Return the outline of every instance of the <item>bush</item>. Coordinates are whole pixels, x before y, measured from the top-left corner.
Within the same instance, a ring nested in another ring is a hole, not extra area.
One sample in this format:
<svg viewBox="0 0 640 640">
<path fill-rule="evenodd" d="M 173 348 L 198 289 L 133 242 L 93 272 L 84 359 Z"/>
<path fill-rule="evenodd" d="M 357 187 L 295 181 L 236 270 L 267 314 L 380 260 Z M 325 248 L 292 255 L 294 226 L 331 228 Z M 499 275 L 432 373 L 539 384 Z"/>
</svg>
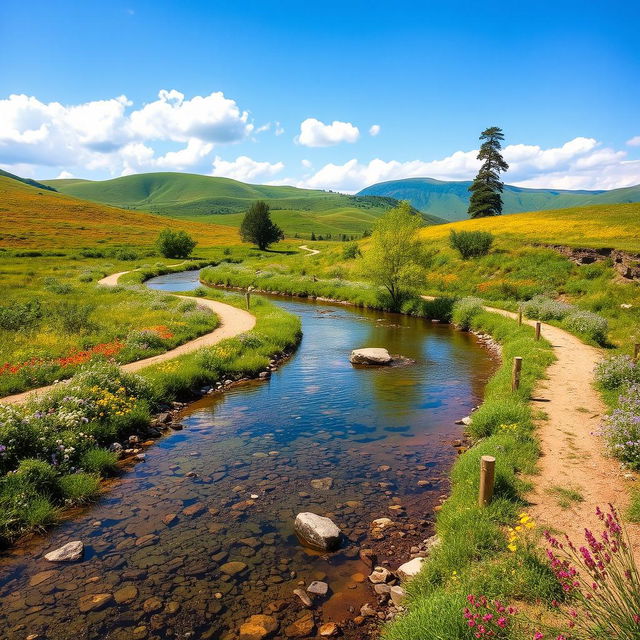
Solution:
<svg viewBox="0 0 640 640">
<path fill-rule="evenodd" d="M 563 322 L 563 326 L 571 332 L 581 335 L 601 345 L 607 344 L 608 322 L 604 317 L 589 311 L 579 310 L 573 312 L 566 316 Z"/>
<path fill-rule="evenodd" d="M 523 313 L 530 318 L 545 321 L 555 320 L 558 321 L 562 320 L 574 310 L 573 306 L 542 295 L 538 295 L 533 298 L 522 305 Z"/>
<path fill-rule="evenodd" d="M 191 254 L 197 243 L 183 230 L 176 231 L 166 228 L 161 231 L 157 239 L 156 244 L 158 250 L 165 258 L 186 258 Z"/>
<path fill-rule="evenodd" d="M 123 249 L 116 249 L 111 252 L 110 257 L 120 260 L 125 261 L 134 261 L 139 259 L 139 254 L 135 251 L 131 249 L 121 248 Z"/>
<path fill-rule="evenodd" d="M 82 504 L 95 499 L 100 494 L 100 477 L 96 474 L 92 474 L 81 472 L 76 473 L 64 476 L 59 479 L 59 484 L 62 495 L 67 502 L 73 504 Z"/>
<path fill-rule="evenodd" d="M 66 283 L 61 283 L 58 279 L 51 277 L 47 277 L 44 282 L 44 289 L 53 293 L 60 295 L 65 295 L 71 293 L 73 289 L 70 284 Z"/>
<path fill-rule="evenodd" d="M 80 304 L 72 302 L 59 302 L 53 309 L 52 314 L 56 322 L 65 334 L 75 334 L 80 333 L 85 330 L 89 330 L 94 326 L 90 320 L 90 316 L 94 309 L 94 305 L 90 304 Z"/>
<path fill-rule="evenodd" d="M 474 297 L 465 297 L 455 302 L 453 306 L 452 315 L 451 313 L 452 322 L 458 326 L 463 330 L 467 331 L 471 328 L 472 318 L 483 310 L 483 302 L 481 299 Z"/>
<path fill-rule="evenodd" d="M 162 348 L 165 346 L 165 341 L 155 331 L 145 330 L 132 330 L 126 338 L 126 346 L 134 350 L 140 350 L 144 351 Z"/>
<path fill-rule="evenodd" d="M 631 468 L 640 470 L 640 384 L 636 384 L 629 387 L 618 399 L 618 406 L 604 420 L 603 432 L 611 453 Z"/>
<path fill-rule="evenodd" d="M 491 233 L 480 231 L 459 231 L 451 230 L 450 235 L 450 246 L 458 251 L 463 259 L 487 255 L 493 243 L 494 237 Z"/>
<path fill-rule="evenodd" d="M 24 459 L 20 463 L 16 472 L 16 476 L 19 480 L 20 484 L 41 495 L 51 496 L 57 494 L 57 474 L 55 469 L 49 464 L 41 460 L 33 459 Z"/>
<path fill-rule="evenodd" d="M 620 388 L 626 384 L 640 383 L 640 365 L 636 362 L 628 355 L 615 355 L 600 361 L 596 367 L 595 373 L 596 381 L 601 388 L 607 390 L 612 390 Z"/>
<path fill-rule="evenodd" d="M 357 243 L 353 242 L 345 244 L 342 250 L 342 256 L 343 260 L 351 260 L 361 256 L 361 251 Z"/>
<path fill-rule="evenodd" d="M 32 299 L 23 304 L 15 303 L 10 306 L 0 306 L 0 328 L 9 331 L 17 331 L 31 328 L 39 322 L 43 315 L 41 302 L 37 299 Z"/>
<path fill-rule="evenodd" d="M 180 302 L 177 307 L 177 311 L 181 313 L 185 313 L 195 311 L 198 307 L 198 303 L 194 300 L 185 300 Z"/>
</svg>

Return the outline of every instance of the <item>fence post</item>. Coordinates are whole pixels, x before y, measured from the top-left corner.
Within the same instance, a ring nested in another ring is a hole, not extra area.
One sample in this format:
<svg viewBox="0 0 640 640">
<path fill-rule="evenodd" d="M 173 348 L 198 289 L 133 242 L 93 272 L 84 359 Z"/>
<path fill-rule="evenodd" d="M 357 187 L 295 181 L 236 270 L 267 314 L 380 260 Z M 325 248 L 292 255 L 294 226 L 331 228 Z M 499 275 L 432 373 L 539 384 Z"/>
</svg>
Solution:
<svg viewBox="0 0 640 640">
<path fill-rule="evenodd" d="M 518 391 L 520 384 L 521 373 L 522 367 L 522 357 L 514 357 L 513 363 L 512 376 L 512 391 Z"/>
<path fill-rule="evenodd" d="M 495 457 L 485 455 L 481 457 L 480 466 L 479 504 L 482 507 L 487 506 L 492 500 L 494 488 L 495 470 Z"/>
<path fill-rule="evenodd" d="M 633 357 L 635 361 L 638 361 L 640 357 L 640 343 L 635 343 L 634 346 L 634 355 Z"/>
<path fill-rule="evenodd" d="M 535 333 L 535 338 L 536 340 L 540 340 L 541 332 L 541 322 L 536 322 Z"/>
<path fill-rule="evenodd" d="M 246 307 L 248 311 L 250 308 L 250 302 L 251 292 L 253 289 L 252 285 L 247 288 L 246 295 Z"/>
<path fill-rule="evenodd" d="M 519 310 L 518 317 L 518 324 L 521 325 L 522 325 L 523 312 L 521 307 Z"/>
</svg>

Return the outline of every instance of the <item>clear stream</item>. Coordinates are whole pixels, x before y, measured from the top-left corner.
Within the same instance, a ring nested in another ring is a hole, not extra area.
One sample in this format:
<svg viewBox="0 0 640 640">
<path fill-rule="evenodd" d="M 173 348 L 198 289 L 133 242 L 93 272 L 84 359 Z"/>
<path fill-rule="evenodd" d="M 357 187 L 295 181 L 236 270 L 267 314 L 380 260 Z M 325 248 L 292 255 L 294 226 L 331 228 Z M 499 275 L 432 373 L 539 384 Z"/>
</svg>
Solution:
<svg viewBox="0 0 640 640">
<path fill-rule="evenodd" d="M 103 499 L 45 535 L 0 555 L 0 639 L 25 639 L 32 633 L 48 640 L 159 638 L 235 638 L 241 623 L 253 614 L 272 612 L 281 625 L 275 636 L 286 637 L 287 626 L 301 615 L 302 606 L 292 590 L 317 578 L 329 582 L 330 594 L 314 606 L 315 622 L 343 622 L 356 615 L 363 603 L 376 600 L 364 577 L 369 570 L 357 557 L 360 548 L 373 546 L 392 569 L 408 558 L 408 548 L 428 536 L 434 508 L 448 489 L 446 478 L 457 452 L 450 442 L 462 434 L 455 422 L 481 401 L 484 386 L 497 364 L 474 336 L 418 318 L 280 298 L 276 303 L 302 318 L 304 336 L 298 351 L 267 381 L 252 381 L 194 402 L 182 414 L 184 429 L 163 437 L 146 450 L 147 458 L 116 479 Z M 340 551 L 326 557 L 302 548 L 293 533 L 293 519 L 302 510 L 332 516 L 348 538 Z M 347 361 L 351 349 L 376 345 L 415 360 L 415 365 L 378 368 L 355 368 Z M 77 538 L 85 542 L 85 558 L 77 563 L 56 566 L 44 560 L 43 554 Z M 371 539 L 370 521 L 385 515 L 410 525 L 404 538 Z M 147 285 L 165 291 L 187 290 L 197 285 L 197 271 L 153 278 Z M 323 488 L 313 487 L 312 480 L 326 479 Z"/>
</svg>

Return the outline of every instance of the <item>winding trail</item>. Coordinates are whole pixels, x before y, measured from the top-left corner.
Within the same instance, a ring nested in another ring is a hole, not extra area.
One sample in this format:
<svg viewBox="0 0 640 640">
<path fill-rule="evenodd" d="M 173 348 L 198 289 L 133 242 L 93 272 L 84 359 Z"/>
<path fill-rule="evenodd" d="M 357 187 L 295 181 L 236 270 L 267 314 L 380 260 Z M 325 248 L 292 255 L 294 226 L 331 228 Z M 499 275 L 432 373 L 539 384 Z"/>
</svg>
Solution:
<svg viewBox="0 0 640 640">
<path fill-rule="evenodd" d="M 256 318 L 248 312 L 233 306 L 221 302 L 200 298 L 172 294 L 179 298 L 187 300 L 196 300 L 200 307 L 211 309 L 219 317 L 219 326 L 211 332 L 184 343 L 173 349 L 154 356 L 122 365 L 121 370 L 128 372 L 135 372 L 154 364 L 173 359 L 177 357 L 217 343 L 228 338 L 231 338 L 250 330 L 255 326 Z M 17 394 L 0 398 L 1 403 L 17 404 L 25 402 L 45 393 L 57 385 L 49 385 Z M 130 271 L 125 271 L 110 275 L 100 280 L 97 284 L 110 287 L 117 286 L 120 277 Z"/>
<path fill-rule="evenodd" d="M 316 255 L 320 253 L 320 250 L 308 248 L 307 245 L 302 245 L 297 248 L 307 251 L 308 252 L 309 252 L 308 256 L 311 256 Z"/>
<path fill-rule="evenodd" d="M 600 349 L 584 344 L 580 339 L 557 327 L 542 323 L 542 334 L 552 345 L 557 360 L 547 369 L 547 378 L 539 382 L 531 401 L 533 408 L 545 412 L 546 418 L 535 421 L 541 448 L 539 473 L 531 478 L 534 488 L 527 497 L 531 504 L 528 511 L 542 527 L 561 531 L 569 535 L 575 542 L 584 542 L 584 528 L 588 527 L 599 533 L 604 528 L 594 512 L 599 505 L 604 511 L 609 503 L 622 511 L 627 508 L 635 476 L 622 469 L 617 461 L 605 455 L 604 441 L 596 434 L 607 409 L 594 385 L 594 368 L 604 355 Z M 581 502 L 571 501 L 570 507 L 559 506 L 557 488 L 575 490 L 583 497 Z M 627 525 L 637 563 L 640 560 L 640 526 Z M 487 310 L 516 320 L 518 314 L 486 306 Z M 535 326 L 536 321 L 523 320 L 528 325 Z"/>
</svg>

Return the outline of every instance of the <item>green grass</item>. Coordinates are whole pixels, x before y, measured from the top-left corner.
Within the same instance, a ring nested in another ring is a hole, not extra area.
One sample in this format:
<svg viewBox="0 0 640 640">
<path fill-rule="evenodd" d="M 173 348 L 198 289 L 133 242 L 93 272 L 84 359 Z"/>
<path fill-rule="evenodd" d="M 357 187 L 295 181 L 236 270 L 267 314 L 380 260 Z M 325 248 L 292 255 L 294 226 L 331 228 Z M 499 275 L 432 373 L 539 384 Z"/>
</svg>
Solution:
<svg viewBox="0 0 640 640">
<path fill-rule="evenodd" d="M 583 502 L 584 498 L 582 494 L 578 490 L 559 486 L 554 486 L 549 489 L 549 493 L 555 497 L 558 503 L 558 505 L 564 509 L 568 509 L 576 503 Z"/>
<path fill-rule="evenodd" d="M 355 196 L 318 190 L 301 189 L 289 186 L 252 185 L 230 179 L 192 174 L 164 172 L 134 175 L 103 181 L 52 180 L 45 182 L 63 193 L 87 200 L 187 220 L 239 227 L 243 214 L 256 199 L 267 200 L 273 211 L 273 218 L 288 235 L 298 234 L 304 238 L 310 238 L 311 232 L 326 237 L 329 233 L 337 240 L 342 234 L 360 236 L 364 230 L 371 229 L 376 219 L 397 203 L 394 199 L 374 196 Z M 437 223 L 442 221 L 431 216 L 424 216 L 427 223 Z"/>
</svg>

